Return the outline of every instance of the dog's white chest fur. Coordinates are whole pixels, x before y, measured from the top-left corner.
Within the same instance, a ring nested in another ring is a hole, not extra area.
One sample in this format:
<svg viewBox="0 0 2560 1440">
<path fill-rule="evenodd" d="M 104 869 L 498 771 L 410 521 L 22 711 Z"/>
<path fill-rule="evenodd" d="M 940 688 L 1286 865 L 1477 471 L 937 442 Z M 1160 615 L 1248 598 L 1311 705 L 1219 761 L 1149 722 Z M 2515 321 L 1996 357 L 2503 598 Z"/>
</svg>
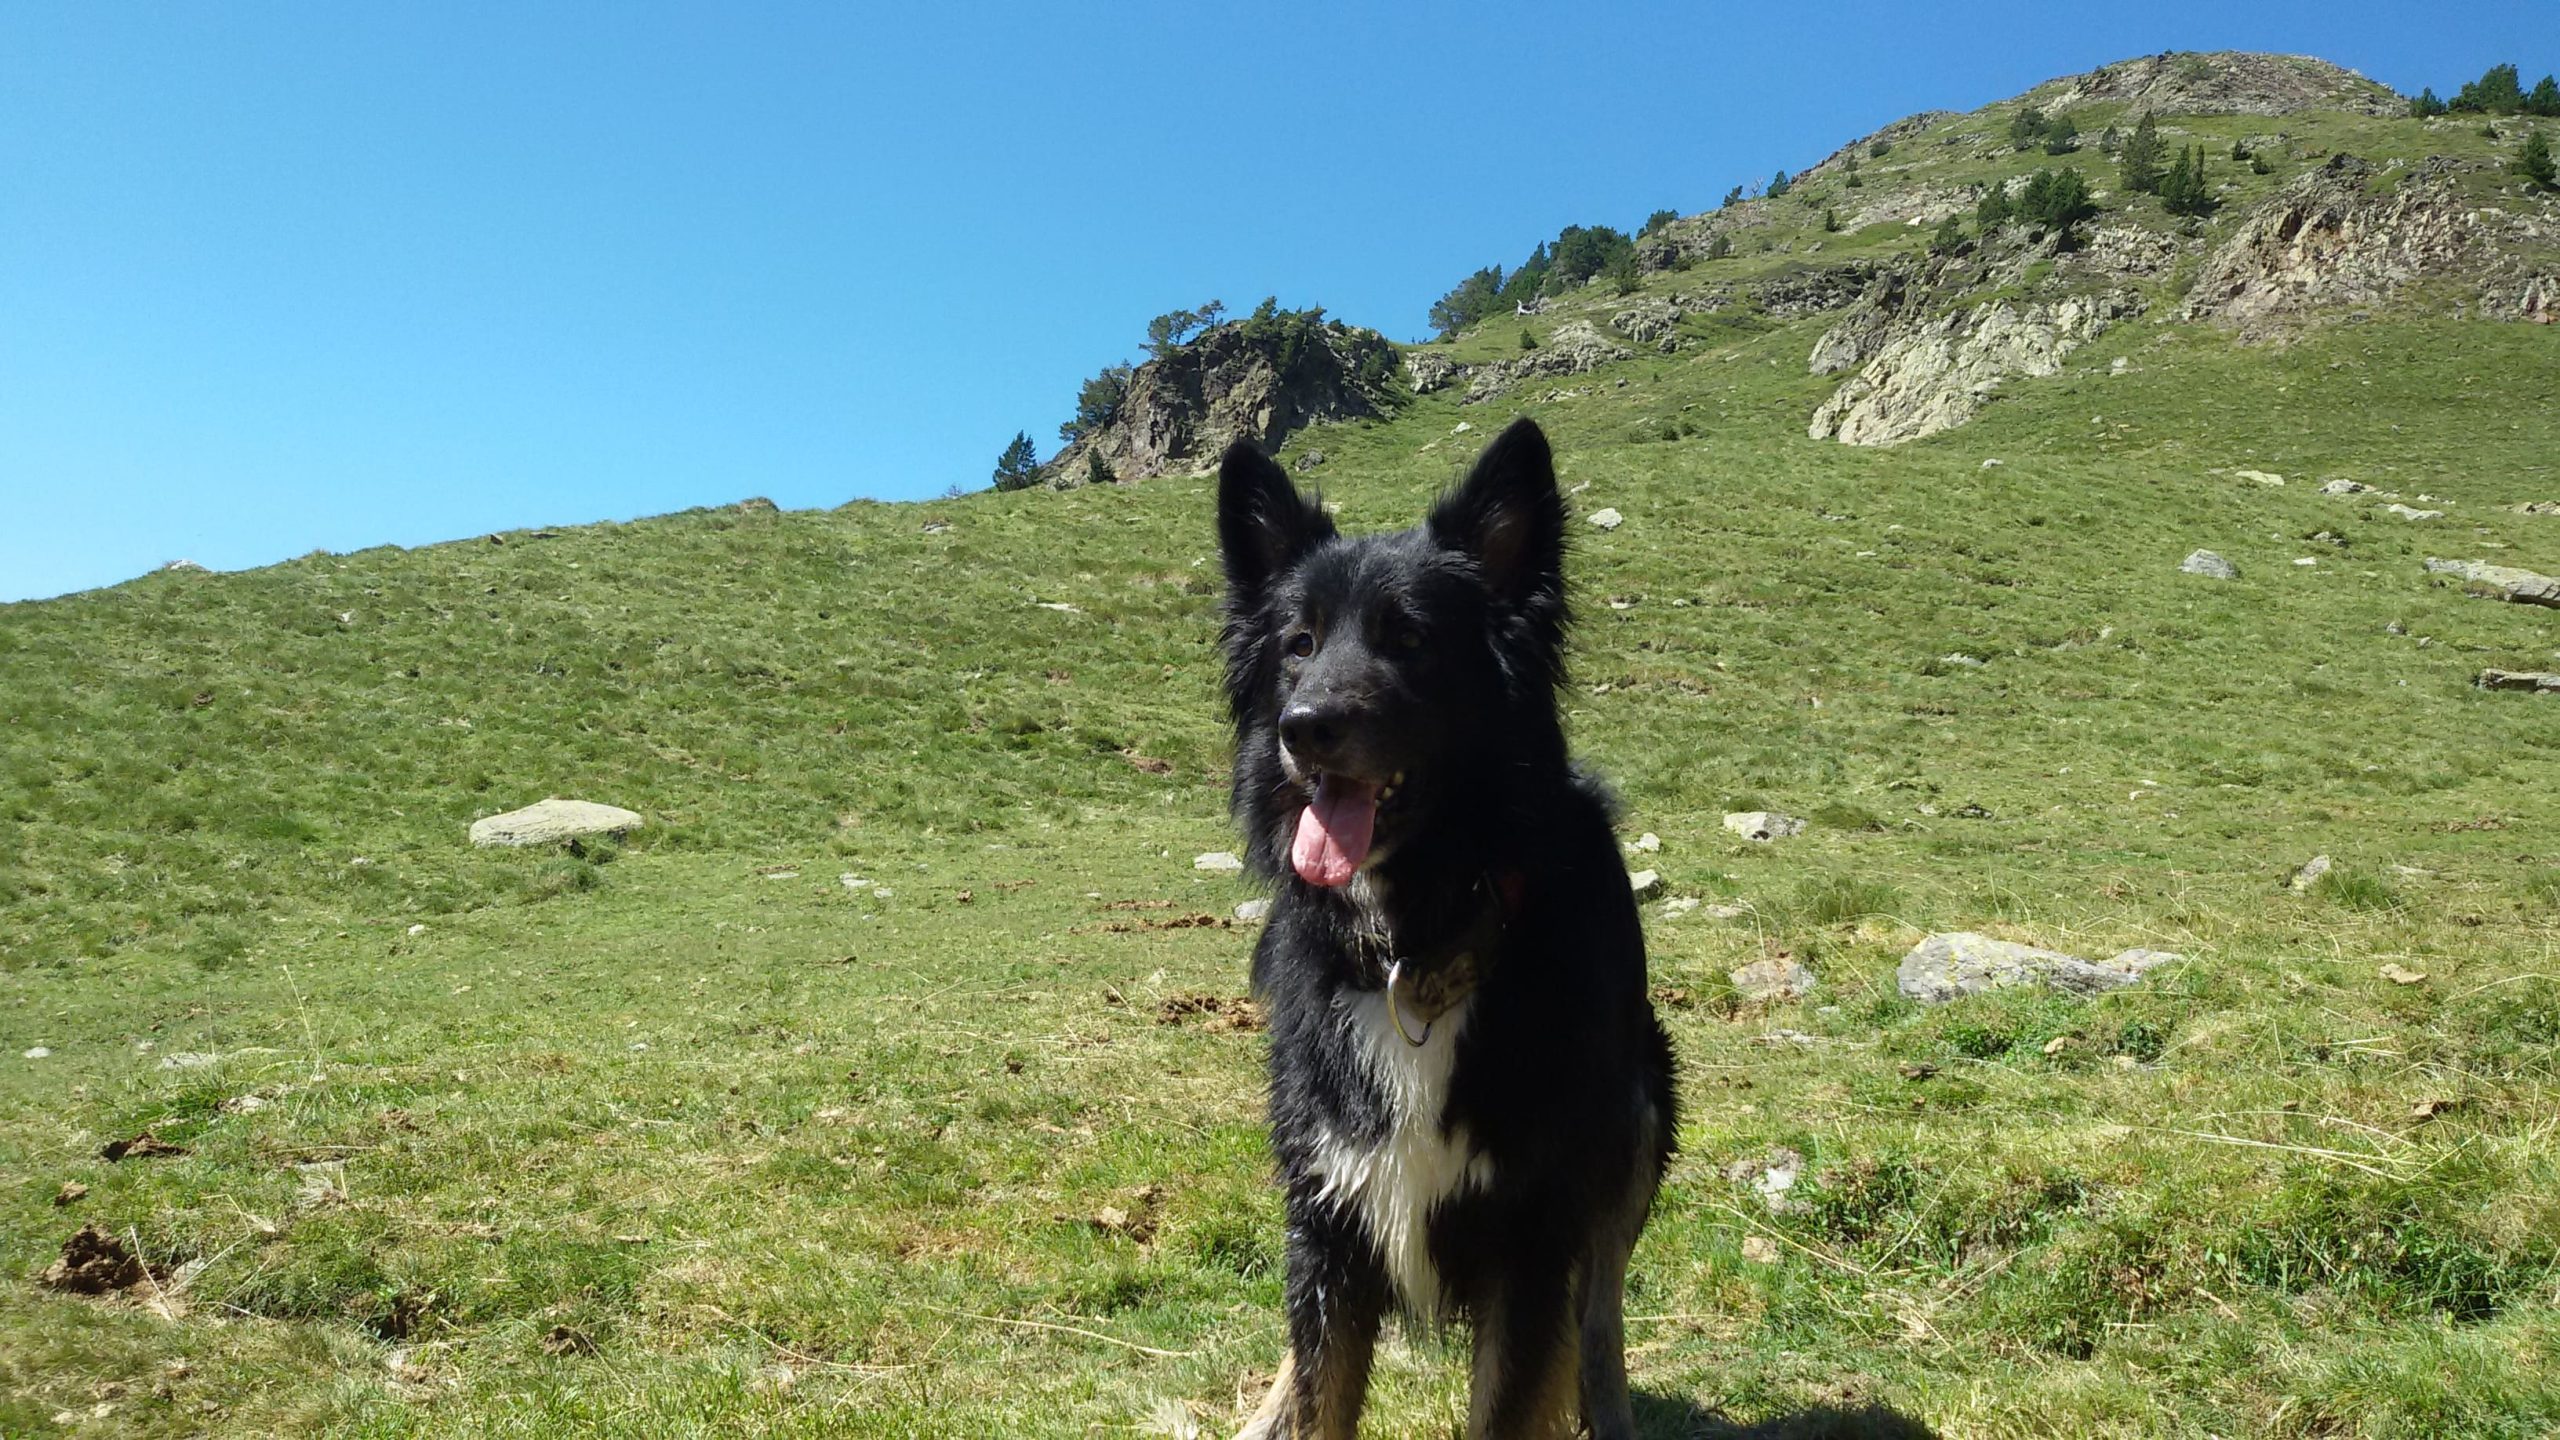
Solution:
<svg viewBox="0 0 2560 1440">
<path fill-rule="evenodd" d="M 1398 1035 L 1387 1012 L 1384 992 L 1343 992 L 1335 1003 L 1357 1057 L 1383 1097 L 1389 1118 L 1387 1134 L 1375 1141 L 1359 1141 L 1334 1133 L 1320 1135 L 1312 1167 L 1322 1181 L 1322 1198 L 1359 1219 L 1383 1256 L 1387 1271 L 1407 1304 L 1426 1313 L 1440 1308 L 1443 1290 L 1428 1245 L 1428 1219 L 1433 1208 L 1467 1191 L 1490 1185 L 1492 1159 L 1472 1146 L 1463 1128 L 1442 1128 L 1458 1040 L 1472 1003 L 1465 1000 L 1435 1019 L 1423 1046 L 1410 1045 Z"/>
</svg>

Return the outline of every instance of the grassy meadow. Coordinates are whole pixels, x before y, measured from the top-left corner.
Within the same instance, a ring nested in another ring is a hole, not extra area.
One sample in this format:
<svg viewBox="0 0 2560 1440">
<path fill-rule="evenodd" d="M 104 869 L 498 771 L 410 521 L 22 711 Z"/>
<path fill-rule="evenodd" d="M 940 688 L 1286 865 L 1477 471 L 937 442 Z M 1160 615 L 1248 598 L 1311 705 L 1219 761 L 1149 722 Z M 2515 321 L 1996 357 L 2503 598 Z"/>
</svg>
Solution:
<svg viewBox="0 0 2560 1440">
<path fill-rule="evenodd" d="M 789 514 L 758 506 L 129 583 L 0 615 L 0 1434 L 1097 1436 L 1226 1432 L 1279 1358 L 1279 1211 L 1258 1122 L 1260 1036 L 1236 1020 L 1250 931 L 1224 919 L 1249 890 L 1190 861 L 1233 843 L 1224 817 L 1209 483 L 1170 481 Z M 1889 452 L 1805 440 L 1812 323 L 1752 326 L 1484 408 L 1428 396 L 1394 421 L 1301 436 L 1348 526 L 1401 525 L 1513 409 L 1550 425 L 1577 512 L 1617 507 L 1619 530 L 1577 528 L 1574 738 L 1618 787 L 1673 895 L 1743 907 L 1730 921 L 1646 907 L 1655 978 L 1682 1059 L 1682 1151 L 1634 1267 L 1630 1363 L 1652 1435 L 1776 1434 L 1872 1405 L 1953 1436 L 2538 1436 L 2560 1428 L 2560 709 L 2469 685 L 2481 666 L 2550 668 L 2548 614 L 2471 598 L 2421 572 L 2431 553 L 2560 569 L 2560 519 L 2506 508 L 2560 495 L 2548 330 L 2383 320 L 2257 349 L 2202 329 L 2124 327 L 1947 436 Z M 2139 987 L 2087 1002 L 2008 993 L 1923 1011 L 1895 995 L 1896 959 L 1934 929 L 1976 929 L 2096 955 L 2139 943 L 2188 956 Z M 1371 1433 L 1442 1437 L 1463 1418 L 1461 1340 L 1395 1339 L 1374 1388 Z M 468 822 L 555 793 L 631 805 L 649 827 L 581 854 L 473 851 Z M 126 1238 L 167 1279 L 142 1298 L 78 1299 L 35 1280 L 84 1221 Z M 1725 972 L 1782 951 L 1821 977 L 1802 1005 L 1742 1005 Z M 1811 817 L 1804 837 L 1756 847 L 1721 830 L 1723 812 L 1765 806 Z M 1779 1207 L 1724 1172 L 1787 1146 L 1805 1174 Z M 2313 488 L 2331 476 L 2441 502 L 2431 523 Z M 187 1153 L 107 1162 L 100 1147 L 147 1132 Z M 2227 584 L 2177 572 L 2200 545 L 2242 568 Z M 2305 894 L 2283 882 L 2316 852 L 2338 867 Z"/>
</svg>

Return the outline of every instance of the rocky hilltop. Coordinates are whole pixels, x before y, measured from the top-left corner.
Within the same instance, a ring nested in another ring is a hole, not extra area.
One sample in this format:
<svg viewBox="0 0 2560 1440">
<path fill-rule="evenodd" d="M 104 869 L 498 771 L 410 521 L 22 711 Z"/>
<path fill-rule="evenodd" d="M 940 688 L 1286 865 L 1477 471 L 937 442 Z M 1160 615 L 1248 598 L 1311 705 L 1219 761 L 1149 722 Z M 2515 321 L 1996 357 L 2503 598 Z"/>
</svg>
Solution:
<svg viewBox="0 0 2560 1440">
<path fill-rule="evenodd" d="M 1280 312 L 1268 307 L 1248 319 L 1216 325 L 1131 372 L 1123 395 L 1101 424 L 1071 441 L 1045 467 L 1044 476 L 1053 487 L 1068 488 L 1101 478 L 1124 482 L 1203 469 L 1234 441 L 1244 438 L 1273 450 L 1308 424 L 1370 418 L 1384 414 L 1397 400 L 1395 347 L 1377 332 L 1323 319 L 1320 312 Z"/>
<path fill-rule="evenodd" d="M 2064 372 L 2080 349 L 2118 327 L 2210 323 L 2245 343 L 2283 343 L 2306 328 L 2392 309 L 2500 321 L 2560 319 L 2560 195 L 2530 177 L 2529 142 L 2560 143 L 2560 118 L 2529 114 L 2414 114 L 2411 101 L 2350 70 L 2310 57 L 2218 52 L 2161 54 L 2103 66 L 1969 112 L 1924 111 L 1844 145 L 1811 167 L 1693 214 L 1661 213 L 1624 247 L 1618 265 L 1580 268 L 1515 300 L 1516 280 L 1439 342 L 1403 348 L 1399 386 L 1374 333 L 1332 325 L 1289 366 L 1227 325 L 1136 371 L 1124 416 L 1051 463 L 1060 484 L 1092 473 L 1088 449 L 1124 480 L 1198 465 L 1240 435 L 1276 448 L 1307 423 L 1372 416 L 1409 394 L 1453 393 L 1463 406 L 1563 400 L 1586 391 L 1588 375 L 1631 384 L 1630 361 L 1705 353 L 1741 334 L 1804 325 L 1808 372 L 1840 380 L 1802 421 L 1809 436 L 1859 445 L 1901 444 L 1961 426 L 2014 387 Z M 1554 253 L 1592 240 L 1586 227 L 1568 227 Z"/>
</svg>

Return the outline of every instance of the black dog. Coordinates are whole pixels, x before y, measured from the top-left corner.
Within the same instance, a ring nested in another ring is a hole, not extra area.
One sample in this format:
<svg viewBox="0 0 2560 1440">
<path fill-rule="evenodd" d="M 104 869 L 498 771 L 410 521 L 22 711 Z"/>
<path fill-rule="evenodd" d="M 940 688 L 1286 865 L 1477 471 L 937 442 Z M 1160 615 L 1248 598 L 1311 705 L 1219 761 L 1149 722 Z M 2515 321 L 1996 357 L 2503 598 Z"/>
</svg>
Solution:
<svg viewBox="0 0 2560 1440">
<path fill-rule="evenodd" d="M 1272 1140 L 1286 1189 L 1289 1356 L 1245 1437 L 1351 1437 L 1362 1404 L 1374 1341 L 1391 1302 L 1429 1321 L 1464 1319 L 1475 1334 L 1469 1438 L 1561 1436 L 1578 1415 L 1599 1440 L 1633 1435 L 1621 1340 L 1624 1272 L 1670 1153 L 1675 1124 L 1670 1047 L 1649 1005 L 1641 928 L 1603 791 L 1571 767 L 1556 706 L 1567 612 L 1561 569 L 1565 517 L 1545 436 L 1526 420 L 1507 429 L 1417 529 L 1351 539 L 1249 445 L 1229 449 L 1220 468 L 1219 529 L 1229 588 L 1224 650 L 1237 743 L 1233 799 L 1254 869 L 1280 891 L 1253 958 L 1253 985 L 1269 1007 Z"/>
</svg>

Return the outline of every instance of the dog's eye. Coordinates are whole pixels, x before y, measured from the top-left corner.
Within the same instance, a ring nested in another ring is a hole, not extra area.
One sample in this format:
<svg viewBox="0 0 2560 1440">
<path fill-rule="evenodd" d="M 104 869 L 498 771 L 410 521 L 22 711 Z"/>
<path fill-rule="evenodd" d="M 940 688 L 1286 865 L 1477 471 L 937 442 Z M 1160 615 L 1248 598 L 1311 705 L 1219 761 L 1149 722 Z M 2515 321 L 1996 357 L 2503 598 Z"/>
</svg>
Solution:
<svg viewBox="0 0 2560 1440">
<path fill-rule="evenodd" d="M 1425 642 L 1425 638 L 1420 628 L 1408 624 L 1398 628 L 1395 634 L 1397 644 L 1407 650 L 1421 649 Z"/>
<path fill-rule="evenodd" d="M 1311 631 L 1301 630 L 1290 635 L 1285 642 L 1287 652 L 1290 656 L 1303 659 L 1312 655 L 1315 650 L 1315 639 Z"/>
</svg>

